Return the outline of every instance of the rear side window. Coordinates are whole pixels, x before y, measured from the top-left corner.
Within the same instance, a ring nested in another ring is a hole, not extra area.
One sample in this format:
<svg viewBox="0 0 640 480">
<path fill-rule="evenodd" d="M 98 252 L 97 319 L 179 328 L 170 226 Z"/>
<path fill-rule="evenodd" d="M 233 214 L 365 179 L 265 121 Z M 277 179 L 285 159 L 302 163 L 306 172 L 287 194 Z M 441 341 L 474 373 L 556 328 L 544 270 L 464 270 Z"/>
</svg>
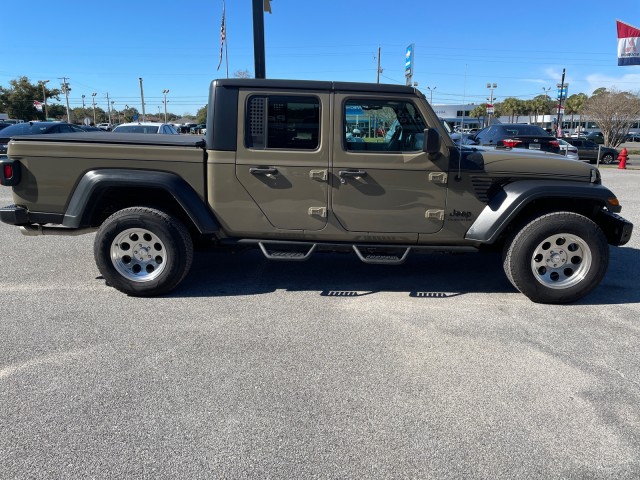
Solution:
<svg viewBox="0 0 640 480">
<path fill-rule="evenodd" d="M 320 104 L 318 97 L 263 95 L 249 97 L 246 106 L 245 144 L 246 148 L 261 149 L 275 149 L 314 150 L 318 148 L 320 128 Z"/>
</svg>

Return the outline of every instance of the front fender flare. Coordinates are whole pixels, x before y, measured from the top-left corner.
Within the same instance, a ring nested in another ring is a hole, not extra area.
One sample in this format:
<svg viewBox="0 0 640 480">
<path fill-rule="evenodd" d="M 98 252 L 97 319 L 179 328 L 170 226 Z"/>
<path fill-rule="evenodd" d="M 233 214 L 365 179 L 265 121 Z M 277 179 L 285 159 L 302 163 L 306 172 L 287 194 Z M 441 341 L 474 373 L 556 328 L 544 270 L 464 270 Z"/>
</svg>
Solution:
<svg viewBox="0 0 640 480">
<path fill-rule="evenodd" d="M 465 239 L 488 244 L 492 244 L 521 210 L 534 200 L 544 198 L 563 198 L 596 200 L 614 210 L 607 200 L 616 197 L 611 191 L 602 185 L 597 184 L 566 181 L 525 180 L 514 182 L 506 185 L 498 192 L 492 198 L 465 235 Z"/>
<path fill-rule="evenodd" d="M 205 203 L 190 185 L 183 179 L 174 173 L 131 169 L 101 169 L 86 172 L 77 185 L 67 207 L 62 224 L 70 228 L 79 228 L 86 221 L 85 214 L 99 197 L 104 190 L 115 187 L 144 188 L 154 188 L 163 190 L 169 193 L 182 208 L 200 232 L 204 234 L 219 232 L 219 225 L 213 214 L 207 207 Z"/>
</svg>

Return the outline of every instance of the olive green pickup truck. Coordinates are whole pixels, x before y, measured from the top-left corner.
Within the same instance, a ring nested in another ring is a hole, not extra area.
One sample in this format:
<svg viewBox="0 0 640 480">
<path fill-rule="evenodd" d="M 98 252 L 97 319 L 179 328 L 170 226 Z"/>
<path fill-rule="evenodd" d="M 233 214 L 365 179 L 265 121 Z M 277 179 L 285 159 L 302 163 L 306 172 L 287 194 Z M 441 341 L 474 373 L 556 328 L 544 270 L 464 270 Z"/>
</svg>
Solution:
<svg viewBox="0 0 640 480">
<path fill-rule="evenodd" d="M 629 241 L 633 226 L 617 214 L 622 209 L 615 195 L 602 185 L 598 168 L 555 155 L 517 148 L 487 150 L 455 145 L 422 93 L 412 87 L 342 82 L 236 79 L 211 82 L 206 137 L 104 133 L 85 133 L 15 137 L 9 142 L 8 156 L 1 160 L 0 182 L 13 189 L 14 204 L 0 209 L 0 220 L 20 227 L 26 235 L 48 234 L 71 235 L 96 231 L 94 253 L 99 270 L 110 285 L 130 295 L 159 295 L 174 289 L 188 273 L 193 257 L 193 240 L 217 246 L 254 245 L 270 260 L 301 261 L 320 251 L 355 253 L 364 263 L 401 264 L 411 252 L 473 252 L 502 249 L 504 271 L 514 287 L 536 302 L 561 303 L 576 301 L 594 289 L 606 273 L 610 245 L 622 245 Z"/>
</svg>

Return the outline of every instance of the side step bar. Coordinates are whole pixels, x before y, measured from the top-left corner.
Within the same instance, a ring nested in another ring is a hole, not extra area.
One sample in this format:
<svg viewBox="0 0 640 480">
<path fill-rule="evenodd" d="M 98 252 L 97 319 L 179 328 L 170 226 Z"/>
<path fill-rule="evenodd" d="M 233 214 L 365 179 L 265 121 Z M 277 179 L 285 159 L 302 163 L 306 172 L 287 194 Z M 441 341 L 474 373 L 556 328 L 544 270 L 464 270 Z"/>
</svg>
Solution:
<svg viewBox="0 0 640 480">
<path fill-rule="evenodd" d="M 258 242 L 259 247 L 266 258 L 270 260 L 291 261 L 304 261 L 310 258 L 318 245 L 313 243 L 306 253 L 301 251 L 289 250 L 275 250 L 269 251 L 263 242 Z"/>
<path fill-rule="evenodd" d="M 359 248 L 367 248 L 371 250 L 371 247 L 359 247 L 355 244 L 351 246 L 359 259 L 363 262 L 369 264 L 399 265 L 405 262 L 411 250 L 411 247 L 404 248 L 404 252 L 401 256 L 385 254 L 378 254 L 374 252 L 370 252 L 363 254 Z"/>
</svg>

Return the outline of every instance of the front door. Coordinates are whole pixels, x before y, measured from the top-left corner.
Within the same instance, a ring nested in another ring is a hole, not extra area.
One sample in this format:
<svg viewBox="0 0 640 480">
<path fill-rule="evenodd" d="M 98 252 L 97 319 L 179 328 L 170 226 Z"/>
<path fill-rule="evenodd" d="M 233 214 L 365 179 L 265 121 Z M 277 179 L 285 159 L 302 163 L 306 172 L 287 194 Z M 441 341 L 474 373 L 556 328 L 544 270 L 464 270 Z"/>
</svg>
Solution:
<svg viewBox="0 0 640 480">
<path fill-rule="evenodd" d="M 342 117 L 340 122 L 336 119 L 334 130 L 334 158 L 331 172 L 332 210 L 337 219 L 346 230 L 353 232 L 407 233 L 435 233 L 443 227 L 447 187 L 449 158 L 442 153 L 431 155 L 422 150 L 426 116 L 410 98 L 391 96 L 385 99 L 369 97 L 354 97 L 347 94 L 336 94 L 335 107 Z"/>
<path fill-rule="evenodd" d="M 244 135 L 238 135 L 236 163 L 236 178 L 253 199 L 266 218 L 275 228 L 287 230 L 320 230 L 327 224 L 330 124 L 329 93 L 316 93 L 293 95 L 283 95 L 279 93 L 260 93 L 241 91 L 239 101 L 244 107 Z"/>
</svg>

